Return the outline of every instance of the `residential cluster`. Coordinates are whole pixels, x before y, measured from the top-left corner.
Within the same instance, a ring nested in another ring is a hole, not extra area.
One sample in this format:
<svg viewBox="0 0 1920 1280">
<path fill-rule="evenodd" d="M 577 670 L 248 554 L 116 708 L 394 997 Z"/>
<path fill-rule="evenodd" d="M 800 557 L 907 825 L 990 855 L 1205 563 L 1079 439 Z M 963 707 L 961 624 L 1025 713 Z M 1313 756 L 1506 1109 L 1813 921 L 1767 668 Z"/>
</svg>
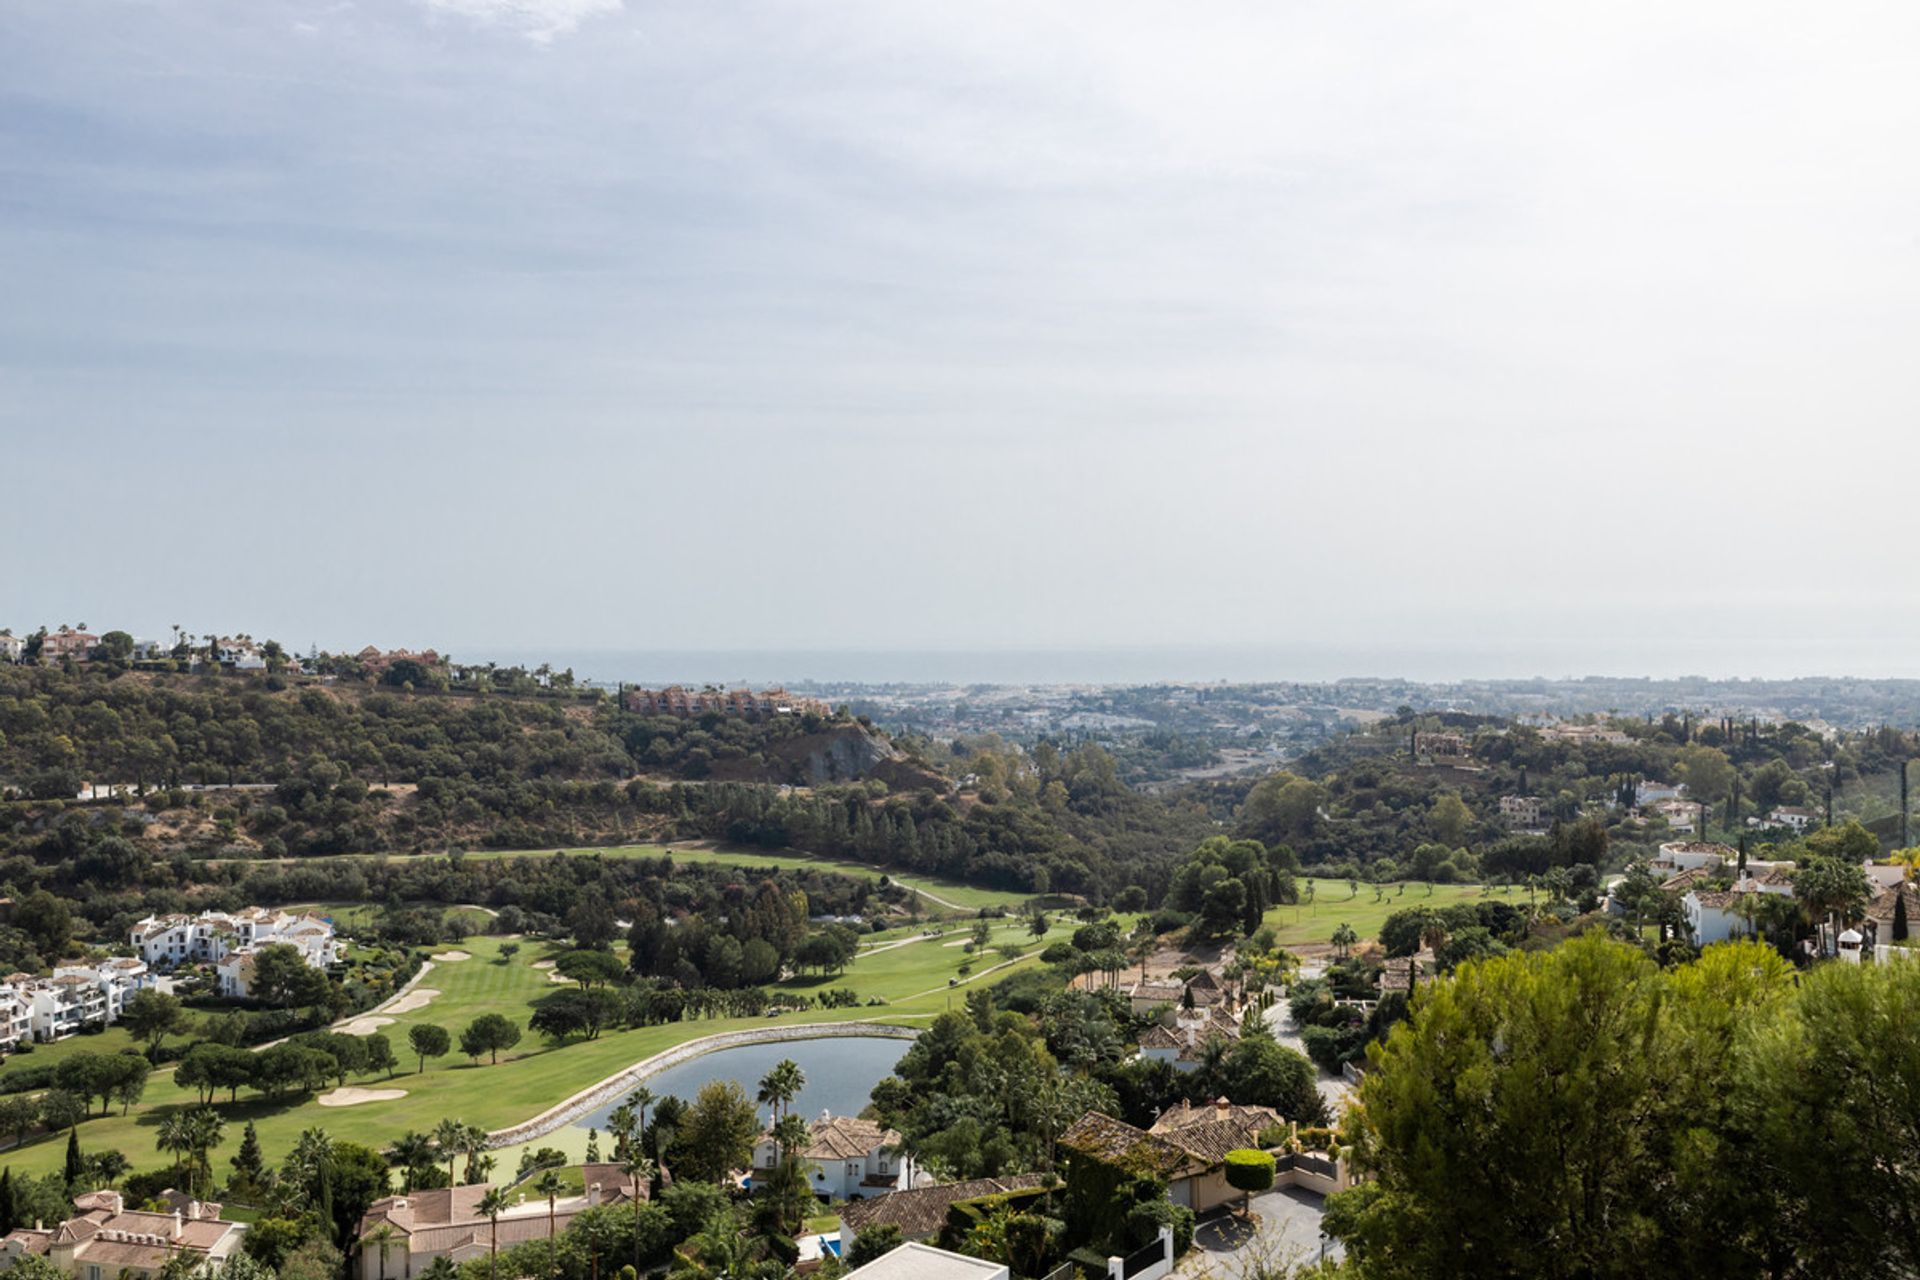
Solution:
<svg viewBox="0 0 1920 1280">
<path fill-rule="evenodd" d="M 41 1258 L 77 1280 L 157 1280 L 164 1275 L 205 1274 L 227 1260 L 239 1247 L 247 1226 L 221 1217 L 221 1204 L 203 1202 L 169 1190 L 163 1197 L 169 1209 L 159 1212 L 128 1209 L 120 1191 L 94 1190 L 74 1197 L 75 1215 L 51 1227 L 43 1224 L 16 1228 L 0 1239 L 0 1269 L 9 1270 L 26 1256 Z"/>
<path fill-rule="evenodd" d="M 250 907 L 232 914 L 208 911 L 195 916 L 180 914 L 146 917 L 131 929 L 130 942 L 149 966 L 168 971 L 185 964 L 213 965 L 220 995 L 232 998 L 246 998 L 250 995 L 256 955 L 265 946 L 279 944 L 293 946 L 308 966 L 325 970 L 339 959 L 339 944 L 330 921 L 312 914 L 300 915 L 259 907 Z"/>
<path fill-rule="evenodd" d="M 1794 862 L 1743 858 L 1734 847 L 1713 842 L 1678 841 L 1662 844 L 1648 867 L 1665 877 L 1659 885 L 1664 892 L 1679 894 L 1691 941 L 1698 947 L 1757 934 L 1764 920 L 1766 898 L 1795 900 Z M 1864 951 L 1886 953 L 1903 898 L 1906 918 L 1920 925 L 1920 897 L 1903 866 L 1883 864 L 1868 859 L 1862 867 L 1873 893 L 1857 919 L 1821 926 L 1820 951 L 1857 963 Z M 1606 908 L 1615 914 L 1625 914 L 1626 906 L 1610 893 Z"/>
<path fill-rule="evenodd" d="M 44 977 L 15 972 L 0 982 L 0 1052 L 10 1052 L 21 1043 L 48 1042 L 68 1037 L 90 1026 L 104 1026 L 117 1021 L 133 992 L 153 984 L 153 975 L 148 964 L 135 958 L 115 957 L 92 964 L 63 964 Z"/>
</svg>

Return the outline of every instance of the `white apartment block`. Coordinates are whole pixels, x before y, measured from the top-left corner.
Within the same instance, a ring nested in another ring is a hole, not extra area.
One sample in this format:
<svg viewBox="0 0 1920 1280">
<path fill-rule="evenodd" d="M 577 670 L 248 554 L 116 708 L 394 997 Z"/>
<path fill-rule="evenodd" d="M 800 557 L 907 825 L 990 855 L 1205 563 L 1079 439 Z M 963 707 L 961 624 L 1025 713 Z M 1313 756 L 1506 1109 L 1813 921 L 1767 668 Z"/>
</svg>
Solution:
<svg viewBox="0 0 1920 1280">
<path fill-rule="evenodd" d="M 147 963 L 157 969 L 173 969 L 185 964 L 211 964 L 218 967 L 222 995 L 246 996 L 245 978 L 253 951 L 277 943 L 296 947 L 310 967 L 326 968 L 338 959 L 339 947 L 331 923 L 314 915 L 298 915 L 252 906 L 236 913 L 204 912 L 197 916 L 173 915 L 144 918 L 131 930 L 130 941 Z"/>
<path fill-rule="evenodd" d="M 17 973 L 0 982 L 0 1051 L 9 1050 L 26 1039 L 44 1042 L 63 1038 L 91 1025 L 107 1025 L 117 1021 L 132 993 L 153 983 L 147 964 L 133 958 L 115 958 L 96 964 L 74 964 L 57 967 L 49 978 Z"/>
</svg>

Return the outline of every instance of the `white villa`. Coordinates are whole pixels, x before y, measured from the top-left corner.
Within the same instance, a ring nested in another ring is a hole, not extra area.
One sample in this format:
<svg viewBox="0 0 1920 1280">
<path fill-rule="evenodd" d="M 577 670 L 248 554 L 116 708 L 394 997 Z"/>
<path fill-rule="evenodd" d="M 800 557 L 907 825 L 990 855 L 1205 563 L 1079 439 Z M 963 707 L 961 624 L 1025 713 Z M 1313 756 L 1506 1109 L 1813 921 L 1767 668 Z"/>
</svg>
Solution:
<svg viewBox="0 0 1920 1280">
<path fill-rule="evenodd" d="M 1693 942 L 1700 946 L 1746 936 L 1752 931 L 1749 924 L 1739 913 L 1739 904 L 1744 898 L 1761 895 L 1794 896 L 1791 876 L 1781 867 L 1774 867 L 1759 878 L 1748 877 L 1725 890 L 1690 889 L 1681 901 Z"/>
<path fill-rule="evenodd" d="M 835 1201 L 879 1195 L 912 1186 L 915 1172 L 911 1160 L 892 1149 L 901 1141 L 900 1133 L 856 1117 L 835 1117 L 823 1111 L 821 1119 L 809 1125 L 809 1143 L 799 1154 L 813 1165 L 812 1190 Z M 779 1151 L 769 1132 L 763 1133 L 753 1150 L 752 1163 L 755 1171 L 770 1171 L 779 1165 Z"/>
<path fill-rule="evenodd" d="M 330 922 L 316 915 L 297 915 L 253 906 L 235 913 L 204 912 L 197 916 L 177 915 L 147 917 L 134 926 L 129 939 L 149 966 L 170 970 L 184 964 L 215 964 L 222 996 L 246 997 L 253 954 L 260 947 L 279 944 L 295 946 L 310 967 L 326 968 L 338 959 L 339 945 Z"/>
<path fill-rule="evenodd" d="M 1658 849 L 1658 855 L 1649 865 L 1657 870 L 1672 873 L 1702 868 L 1711 871 L 1737 862 L 1738 852 L 1734 847 L 1714 842 L 1683 841 L 1662 843 Z"/>
<path fill-rule="evenodd" d="M 1190 1011 L 1177 1010 L 1171 1027 L 1157 1022 L 1139 1036 L 1139 1056 L 1151 1060 L 1168 1062 L 1177 1072 L 1192 1072 L 1203 1063 L 1208 1042 L 1220 1039 L 1229 1045 L 1241 1037 L 1241 1029 L 1238 1021 L 1224 1009 L 1217 1006 L 1211 1009 Z"/>
<path fill-rule="evenodd" d="M 1820 815 L 1810 809 L 1794 806 L 1781 806 L 1773 809 L 1767 816 L 1767 824 L 1789 828 L 1797 833 L 1803 832 L 1819 820 Z"/>
</svg>

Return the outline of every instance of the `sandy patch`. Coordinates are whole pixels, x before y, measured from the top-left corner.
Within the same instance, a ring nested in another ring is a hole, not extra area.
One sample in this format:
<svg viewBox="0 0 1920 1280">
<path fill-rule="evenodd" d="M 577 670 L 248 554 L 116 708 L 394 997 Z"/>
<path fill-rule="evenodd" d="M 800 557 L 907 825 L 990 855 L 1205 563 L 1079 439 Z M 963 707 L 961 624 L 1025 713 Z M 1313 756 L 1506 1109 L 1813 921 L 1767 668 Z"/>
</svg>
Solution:
<svg viewBox="0 0 1920 1280">
<path fill-rule="evenodd" d="M 958 948 L 966 946 L 971 942 L 970 938 L 964 937 L 945 942 L 941 945 L 948 948 Z"/>
<path fill-rule="evenodd" d="M 394 1018 L 382 1016 L 363 1016 L 336 1028 L 340 1033 L 355 1036 L 366 1036 L 374 1034 L 379 1028 L 393 1024 Z"/>
<path fill-rule="evenodd" d="M 341 1087 L 319 1096 L 316 1100 L 319 1105 L 326 1107 L 339 1107 L 394 1100 L 406 1096 L 407 1091 L 403 1089 L 371 1089 L 356 1087 Z"/>
<path fill-rule="evenodd" d="M 557 962 L 551 959 L 547 959 L 534 962 L 531 967 L 537 970 L 550 970 L 554 968 Z"/>
<path fill-rule="evenodd" d="M 429 988 L 417 988 L 387 1006 L 386 1012 L 393 1014 L 402 1014 L 416 1011 L 425 1007 L 441 994 L 440 990 Z"/>
<path fill-rule="evenodd" d="M 469 960 L 473 957 L 468 953 L 457 949 L 431 955 L 431 959 L 437 962 L 457 962 Z"/>
<path fill-rule="evenodd" d="M 566 976 L 556 972 L 551 972 L 547 974 L 548 982 L 563 985 L 572 985 L 574 980 Z"/>
</svg>

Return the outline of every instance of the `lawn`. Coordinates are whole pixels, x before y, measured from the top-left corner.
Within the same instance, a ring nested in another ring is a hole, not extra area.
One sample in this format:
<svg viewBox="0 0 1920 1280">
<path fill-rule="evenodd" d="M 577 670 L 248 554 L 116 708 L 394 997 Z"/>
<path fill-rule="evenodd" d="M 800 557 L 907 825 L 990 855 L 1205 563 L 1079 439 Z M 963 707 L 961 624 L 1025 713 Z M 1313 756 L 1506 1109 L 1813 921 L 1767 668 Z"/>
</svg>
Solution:
<svg viewBox="0 0 1920 1280">
<path fill-rule="evenodd" d="M 1483 891 L 1480 885 L 1432 885 L 1416 882 L 1384 885 L 1384 897 L 1376 901 L 1375 886 L 1362 882 L 1356 895 L 1350 892 L 1348 881 L 1319 879 L 1300 882 L 1301 900 L 1298 904 L 1269 908 L 1262 923 L 1275 929 L 1282 947 L 1329 943 L 1337 926 L 1348 923 L 1363 940 L 1376 938 L 1384 921 L 1393 911 L 1416 906 L 1442 907 L 1482 898 Z M 1306 902 L 1307 883 L 1313 884 L 1313 900 Z M 1501 889 L 1488 889 L 1486 893 L 1501 894 Z"/>
<path fill-rule="evenodd" d="M 95 1034 L 81 1034 L 48 1044 L 36 1045 L 26 1053 L 16 1052 L 8 1056 L 0 1072 L 0 1078 L 15 1071 L 52 1065 L 78 1052 L 116 1053 L 136 1045 L 124 1027 L 115 1024 Z"/>
<path fill-rule="evenodd" d="M 494 1129 L 522 1121 L 635 1062 L 685 1040 L 740 1028 L 850 1020 L 925 1021 L 955 1004 L 961 988 L 1033 966 L 1044 943 L 1068 937 L 1075 924 L 1069 917 L 1055 917 L 1046 939 L 1031 939 L 1023 919 L 998 923 L 990 945 L 1019 940 L 1027 954 L 1010 966 L 993 951 L 972 958 L 952 943 L 965 939 L 964 930 L 864 954 L 841 976 L 792 979 L 777 988 L 809 992 L 841 986 L 888 1004 L 753 1018 L 692 1021 L 615 1032 L 556 1048 L 529 1034 L 496 1065 L 471 1063 L 456 1052 L 417 1074 L 407 1048 L 406 1029 L 424 1021 L 457 1031 L 483 1012 L 503 1012 L 525 1027 L 531 1001 L 558 988 L 535 963 L 558 954 L 562 948 L 518 940 L 521 948 L 511 959 L 500 959 L 501 937 L 475 936 L 458 945 L 473 957 L 465 962 L 437 962 L 416 989 L 440 992 L 423 1008 L 397 1016 L 383 1029 L 403 1063 L 396 1078 L 366 1077 L 351 1081 L 360 1087 L 405 1089 L 406 1097 L 348 1107 L 322 1108 L 311 1097 L 272 1101 L 242 1095 L 241 1102 L 217 1104 L 228 1121 L 227 1140 L 215 1159 L 230 1157 L 245 1122 L 255 1121 L 267 1158 L 277 1162 L 304 1129 L 318 1125 L 334 1136 L 381 1147 L 408 1129 L 428 1130 L 446 1116 Z M 139 1169 L 164 1161 L 155 1148 L 156 1129 L 167 1111 L 197 1102 L 194 1093 L 174 1086 L 170 1073 L 156 1073 L 134 1114 L 90 1119 L 78 1128 L 83 1150 L 123 1150 Z M 65 1135 L 53 1135 L 6 1157 L 17 1174 L 39 1174 L 61 1167 Z M 501 1151 L 499 1175 L 510 1177 L 519 1149 Z M 571 1136 L 564 1129 L 535 1145 L 568 1146 Z M 974 961 L 972 975 L 950 988 L 961 963 Z M 98 1048 L 103 1037 L 82 1037 L 64 1044 Z"/>
</svg>

